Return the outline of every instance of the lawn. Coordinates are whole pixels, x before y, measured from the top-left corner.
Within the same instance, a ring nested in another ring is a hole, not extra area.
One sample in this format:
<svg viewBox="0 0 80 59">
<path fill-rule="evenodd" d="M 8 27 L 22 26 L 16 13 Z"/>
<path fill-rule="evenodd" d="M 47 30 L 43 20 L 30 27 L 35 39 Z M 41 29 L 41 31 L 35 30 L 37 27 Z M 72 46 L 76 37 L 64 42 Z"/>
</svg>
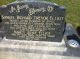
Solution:
<svg viewBox="0 0 80 59">
<path fill-rule="evenodd" d="M 62 6 L 65 6 L 66 8 L 66 21 L 72 24 L 74 25 L 72 26 L 76 26 L 75 27 L 79 25 L 80 27 L 80 0 L 46 0 L 51 2 L 55 3 L 54 2 Z M 9 3 L 15 1 L 13 0 L 0 0 L 0 5 L 8 4 Z"/>
<path fill-rule="evenodd" d="M 62 6 L 65 6 L 66 8 L 66 21 L 71 23 L 72 24 L 74 25 L 72 26 L 76 26 L 74 27 L 79 26 L 80 26 L 80 0 L 48 0 L 46 1 L 54 2 Z"/>
</svg>

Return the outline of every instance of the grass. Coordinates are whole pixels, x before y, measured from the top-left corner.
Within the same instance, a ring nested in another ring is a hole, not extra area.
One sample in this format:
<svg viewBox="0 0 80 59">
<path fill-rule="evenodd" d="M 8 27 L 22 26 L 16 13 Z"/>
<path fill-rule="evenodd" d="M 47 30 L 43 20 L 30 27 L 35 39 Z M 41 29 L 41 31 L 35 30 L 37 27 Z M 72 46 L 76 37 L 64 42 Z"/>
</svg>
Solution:
<svg viewBox="0 0 80 59">
<path fill-rule="evenodd" d="M 72 24 L 74 25 L 72 26 L 76 26 L 74 27 L 79 26 L 80 26 L 80 0 L 48 0 L 46 1 L 54 2 L 62 6 L 65 6 L 66 8 L 66 21 Z M 0 0 L 0 5 L 8 4 L 9 3 L 15 1 L 13 0 Z"/>
<path fill-rule="evenodd" d="M 66 8 L 66 21 L 72 24 L 74 25 L 72 26 L 76 26 L 74 27 L 79 26 L 80 26 L 80 0 L 48 0 L 48 1 L 57 3 L 58 4 L 62 6 L 65 6 Z"/>
<path fill-rule="evenodd" d="M 16 0 L 0 0 L 0 6 L 6 4 L 8 4 Z"/>
</svg>

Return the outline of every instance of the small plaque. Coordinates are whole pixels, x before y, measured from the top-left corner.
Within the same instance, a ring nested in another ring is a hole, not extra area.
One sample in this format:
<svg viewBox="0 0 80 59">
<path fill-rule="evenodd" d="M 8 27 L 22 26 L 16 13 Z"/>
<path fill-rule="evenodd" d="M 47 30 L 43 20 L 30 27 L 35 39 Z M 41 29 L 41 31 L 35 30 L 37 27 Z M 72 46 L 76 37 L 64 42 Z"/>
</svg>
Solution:
<svg viewBox="0 0 80 59">
<path fill-rule="evenodd" d="M 64 34 L 65 26 L 65 8 L 62 7 L 51 3 L 39 2 L 23 2 L 19 3 L 16 3 L 10 4 L 4 7 L 0 7 L 0 13 L 1 11 L 0 15 L 1 13 L 2 24 L 3 28 L 4 36 L 6 36 L 7 39 L 16 39 L 21 40 L 36 41 L 48 41 L 57 42 L 61 41 Z"/>
</svg>

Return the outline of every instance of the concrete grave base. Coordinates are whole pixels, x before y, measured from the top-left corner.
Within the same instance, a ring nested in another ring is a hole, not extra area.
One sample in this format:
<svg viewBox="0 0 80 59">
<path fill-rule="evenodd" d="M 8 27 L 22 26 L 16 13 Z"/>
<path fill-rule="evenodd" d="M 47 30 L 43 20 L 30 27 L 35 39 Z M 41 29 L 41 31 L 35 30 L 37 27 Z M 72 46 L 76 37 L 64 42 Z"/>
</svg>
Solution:
<svg viewBox="0 0 80 59">
<path fill-rule="evenodd" d="M 54 59 L 52 58 L 59 59 L 67 59 L 65 58 L 74 59 L 79 59 L 80 53 L 80 51 L 75 51 L 67 49 L 67 47 L 65 45 L 64 41 L 60 42 L 62 43 L 50 42 L 43 42 L 39 41 L 41 42 L 37 41 L 32 42 L 34 41 L 25 41 L 11 40 L 4 39 L 2 40 L 4 41 L 0 42 L 0 59 Z"/>
</svg>

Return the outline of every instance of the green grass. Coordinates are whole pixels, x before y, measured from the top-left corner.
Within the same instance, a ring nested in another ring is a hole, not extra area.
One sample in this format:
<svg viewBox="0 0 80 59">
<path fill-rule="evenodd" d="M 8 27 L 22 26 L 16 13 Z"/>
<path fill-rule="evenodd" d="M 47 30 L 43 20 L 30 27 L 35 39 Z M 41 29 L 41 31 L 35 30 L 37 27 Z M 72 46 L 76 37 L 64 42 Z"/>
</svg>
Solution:
<svg viewBox="0 0 80 59">
<path fill-rule="evenodd" d="M 72 24 L 76 27 L 76 26 L 80 26 L 80 0 L 48 0 L 46 1 L 54 2 L 62 6 L 65 6 L 66 8 L 66 21 Z M 15 1 L 13 0 L 0 0 L 0 5 L 8 4 L 9 3 Z"/>
<path fill-rule="evenodd" d="M 72 24 L 74 25 L 72 26 L 76 26 L 74 27 L 79 26 L 80 26 L 80 0 L 48 0 L 48 1 L 57 3 L 58 4 L 62 6 L 65 6 L 66 8 L 66 21 Z"/>
<path fill-rule="evenodd" d="M 0 0 L 0 6 L 6 4 L 8 4 L 16 0 Z"/>
</svg>

